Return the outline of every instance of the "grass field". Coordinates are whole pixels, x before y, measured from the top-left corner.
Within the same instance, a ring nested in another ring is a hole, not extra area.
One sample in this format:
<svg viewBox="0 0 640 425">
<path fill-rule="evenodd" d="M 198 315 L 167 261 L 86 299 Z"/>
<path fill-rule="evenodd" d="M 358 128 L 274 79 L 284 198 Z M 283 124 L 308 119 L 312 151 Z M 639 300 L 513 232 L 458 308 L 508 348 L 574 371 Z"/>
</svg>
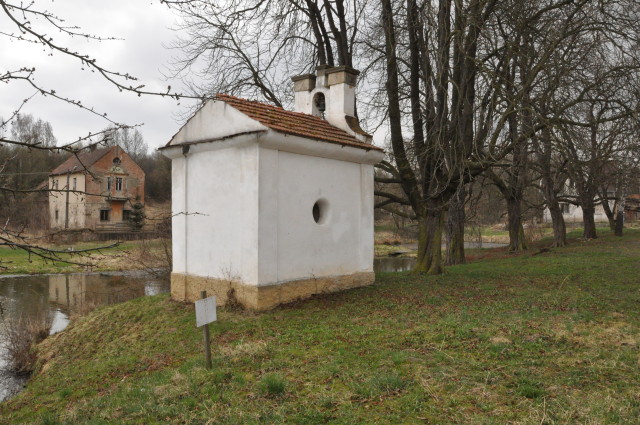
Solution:
<svg viewBox="0 0 640 425">
<path fill-rule="evenodd" d="M 0 275 L 7 274 L 31 274 L 68 273 L 88 271 L 104 271 L 140 269 L 145 267 L 138 260 L 141 242 L 137 241 L 122 242 L 113 248 L 99 249 L 103 247 L 113 245 L 116 241 L 103 242 L 77 243 L 71 245 L 47 246 L 49 248 L 59 250 L 66 250 L 72 247 L 76 251 L 86 249 L 97 249 L 84 255 L 74 252 L 60 254 L 61 258 L 77 263 L 90 264 L 90 266 L 71 264 L 60 261 L 50 261 L 29 253 L 23 250 L 6 247 L 0 247 Z M 146 246 L 153 250 L 161 251 L 159 241 L 147 241 Z"/>
<path fill-rule="evenodd" d="M 210 371 L 203 368 L 201 333 L 195 326 L 193 307 L 170 301 L 166 295 L 145 298 L 96 310 L 40 345 L 41 367 L 22 394 L 0 406 L 0 422 L 47 424 L 150 424 L 155 423 L 220 424 L 640 424 L 640 231 L 631 230 L 621 239 L 604 232 L 599 240 L 573 241 L 568 248 L 514 255 L 492 249 L 470 264 L 448 268 L 443 276 L 427 277 L 408 274 L 379 274 L 374 286 L 320 297 L 262 314 L 224 310 L 219 313 L 219 321 L 211 326 L 214 368 Z"/>
</svg>

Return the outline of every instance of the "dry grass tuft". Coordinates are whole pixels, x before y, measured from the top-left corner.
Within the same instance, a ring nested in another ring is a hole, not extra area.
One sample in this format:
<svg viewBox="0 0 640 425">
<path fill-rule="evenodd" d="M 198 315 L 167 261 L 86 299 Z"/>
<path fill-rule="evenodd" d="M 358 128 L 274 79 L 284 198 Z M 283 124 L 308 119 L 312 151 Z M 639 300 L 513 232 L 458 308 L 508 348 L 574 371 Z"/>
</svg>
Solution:
<svg viewBox="0 0 640 425">
<path fill-rule="evenodd" d="M 37 360 L 37 356 L 34 349 L 35 345 L 42 341 L 49 336 L 52 323 L 52 318 L 43 311 L 39 311 L 38 313 L 28 318 L 22 316 L 16 319 L 2 317 L 2 324 L 4 327 L 4 339 L 0 341 L 3 346 L 5 358 L 11 370 L 15 373 L 21 375 L 28 375 L 33 372 Z"/>
</svg>

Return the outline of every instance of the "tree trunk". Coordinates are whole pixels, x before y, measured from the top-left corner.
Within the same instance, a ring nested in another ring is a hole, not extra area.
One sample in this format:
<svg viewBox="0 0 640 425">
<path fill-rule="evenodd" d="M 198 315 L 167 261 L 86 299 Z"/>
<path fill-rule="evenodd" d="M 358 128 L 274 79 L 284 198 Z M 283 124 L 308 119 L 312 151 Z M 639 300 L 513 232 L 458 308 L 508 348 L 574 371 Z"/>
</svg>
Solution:
<svg viewBox="0 0 640 425">
<path fill-rule="evenodd" d="M 465 264 L 464 234 L 465 218 L 464 201 L 466 194 L 465 188 L 461 187 L 452 198 L 449 206 L 446 227 L 446 265 Z"/>
<path fill-rule="evenodd" d="M 444 214 L 441 202 L 429 201 L 429 205 L 426 216 L 419 218 L 419 226 L 418 255 L 416 264 L 414 267 L 413 272 L 432 274 L 439 274 L 443 272 L 442 251 L 442 236 L 444 225 Z"/>
<path fill-rule="evenodd" d="M 616 218 L 613 217 L 613 214 L 610 218 L 610 216 L 607 216 L 610 229 L 615 231 L 617 229 Z"/>
<path fill-rule="evenodd" d="M 566 225 L 563 217 L 562 212 L 557 201 L 551 203 L 547 200 L 549 212 L 551 216 L 554 239 L 553 247 L 562 247 L 567 245 L 566 232 Z"/>
<path fill-rule="evenodd" d="M 508 223 L 509 239 L 509 251 L 513 252 L 526 250 L 527 249 L 521 215 L 521 199 L 515 198 L 507 198 Z"/>
<path fill-rule="evenodd" d="M 595 206 L 591 205 L 586 206 L 582 206 L 583 214 L 583 222 L 584 230 L 583 237 L 586 239 L 593 239 L 597 238 L 596 228 L 594 214 L 595 216 Z"/>
<path fill-rule="evenodd" d="M 543 174 L 543 190 L 546 203 L 549 210 L 552 221 L 552 225 L 554 237 L 553 247 L 562 247 L 567 245 L 566 230 L 566 226 L 562 212 L 559 204 L 550 173 L 545 171 Z"/>
<path fill-rule="evenodd" d="M 611 231 L 615 231 L 617 227 L 616 224 L 616 219 L 615 212 L 610 206 L 608 197 L 604 196 L 607 194 L 606 188 L 602 190 L 602 192 L 600 196 L 602 200 L 601 203 L 608 220 Z"/>
<path fill-rule="evenodd" d="M 615 236 L 623 236 L 623 228 L 624 216 L 624 212 L 618 209 L 617 216 L 615 230 Z"/>
<path fill-rule="evenodd" d="M 615 236 L 623 236 L 624 218 L 625 200 L 624 196 L 621 201 L 617 206 L 617 214 L 615 230 Z"/>
<path fill-rule="evenodd" d="M 553 147 L 551 139 L 551 134 L 549 129 L 543 129 L 540 139 L 534 135 L 533 140 L 538 153 L 538 159 L 540 166 L 540 172 L 544 197 L 551 216 L 554 238 L 553 247 L 562 247 L 567 245 L 566 230 L 566 226 L 557 196 L 556 185 L 558 178 L 554 178 L 554 173 L 551 171 L 559 167 L 552 167 L 552 157 Z M 563 186 L 565 179 L 561 179 Z"/>
</svg>

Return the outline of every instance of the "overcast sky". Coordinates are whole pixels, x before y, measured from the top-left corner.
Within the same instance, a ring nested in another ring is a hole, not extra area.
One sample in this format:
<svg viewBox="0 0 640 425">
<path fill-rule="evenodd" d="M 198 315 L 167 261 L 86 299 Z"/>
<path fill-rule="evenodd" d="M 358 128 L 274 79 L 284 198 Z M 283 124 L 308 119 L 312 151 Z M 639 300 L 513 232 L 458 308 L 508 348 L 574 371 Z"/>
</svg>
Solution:
<svg viewBox="0 0 640 425">
<path fill-rule="evenodd" d="M 135 76 L 151 90 L 165 92 L 168 84 L 179 90 L 181 85 L 175 81 L 165 81 L 162 75 L 174 52 L 163 47 L 177 36 L 171 29 L 176 18 L 166 7 L 150 0 L 66 0 L 62 1 L 38 0 L 35 7 L 52 11 L 65 20 L 67 25 L 77 25 L 90 34 L 123 39 L 98 42 L 77 38 L 71 40 L 47 28 L 46 33 L 58 42 L 95 58 L 106 68 Z M 144 124 L 140 129 L 150 148 L 156 148 L 166 143 L 181 125 L 176 118 L 192 100 L 181 101 L 181 106 L 173 99 L 149 96 L 139 97 L 132 93 L 120 92 L 112 85 L 95 74 L 81 68 L 80 62 L 59 53 L 51 54 L 40 46 L 18 41 L 10 42 L 8 38 L 0 35 L 0 72 L 25 67 L 36 67 L 36 82 L 44 88 L 56 90 L 57 94 L 72 98 L 107 114 L 114 121 L 131 125 Z M 54 99 L 37 96 L 21 111 L 50 122 L 60 144 L 105 128 L 109 123 L 77 108 Z M 33 94 L 35 89 L 20 81 L 0 85 L 0 116 L 7 118 L 23 99 Z M 0 12 L 0 28 L 2 32 L 15 32 L 15 26 Z M 41 31 L 47 25 L 35 22 L 35 28 Z"/>
</svg>

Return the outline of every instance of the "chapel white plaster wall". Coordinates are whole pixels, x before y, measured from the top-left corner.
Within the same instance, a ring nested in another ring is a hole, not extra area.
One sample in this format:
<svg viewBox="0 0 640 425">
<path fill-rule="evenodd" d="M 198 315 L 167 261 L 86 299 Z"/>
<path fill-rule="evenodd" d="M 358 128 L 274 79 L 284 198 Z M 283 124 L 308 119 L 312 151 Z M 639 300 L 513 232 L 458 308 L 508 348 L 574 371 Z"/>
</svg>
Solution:
<svg viewBox="0 0 640 425">
<path fill-rule="evenodd" d="M 186 168 L 186 158 L 182 156 L 172 157 L 171 165 L 172 167 L 172 242 L 172 260 L 173 272 L 178 273 L 186 273 L 186 225 L 186 211 L 187 211 L 185 194 Z"/>
<path fill-rule="evenodd" d="M 298 279 L 344 275 L 373 270 L 373 166 L 369 165 L 260 148 L 260 206 L 261 210 L 259 243 L 260 253 L 259 280 L 261 286 Z M 313 204 L 320 199 L 326 199 L 329 204 L 327 221 L 321 224 L 315 223 L 312 212 Z"/>
<path fill-rule="evenodd" d="M 212 278 L 237 280 L 249 285 L 257 285 L 258 273 L 258 148 L 256 143 L 250 145 L 230 146 L 226 149 L 208 150 L 200 145 L 192 147 L 186 157 L 173 159 L 173 174 L 172 196 L 173 214 L 179 214 L 173 219 L 174 255 L 174 272 Z"/>
</svg>

